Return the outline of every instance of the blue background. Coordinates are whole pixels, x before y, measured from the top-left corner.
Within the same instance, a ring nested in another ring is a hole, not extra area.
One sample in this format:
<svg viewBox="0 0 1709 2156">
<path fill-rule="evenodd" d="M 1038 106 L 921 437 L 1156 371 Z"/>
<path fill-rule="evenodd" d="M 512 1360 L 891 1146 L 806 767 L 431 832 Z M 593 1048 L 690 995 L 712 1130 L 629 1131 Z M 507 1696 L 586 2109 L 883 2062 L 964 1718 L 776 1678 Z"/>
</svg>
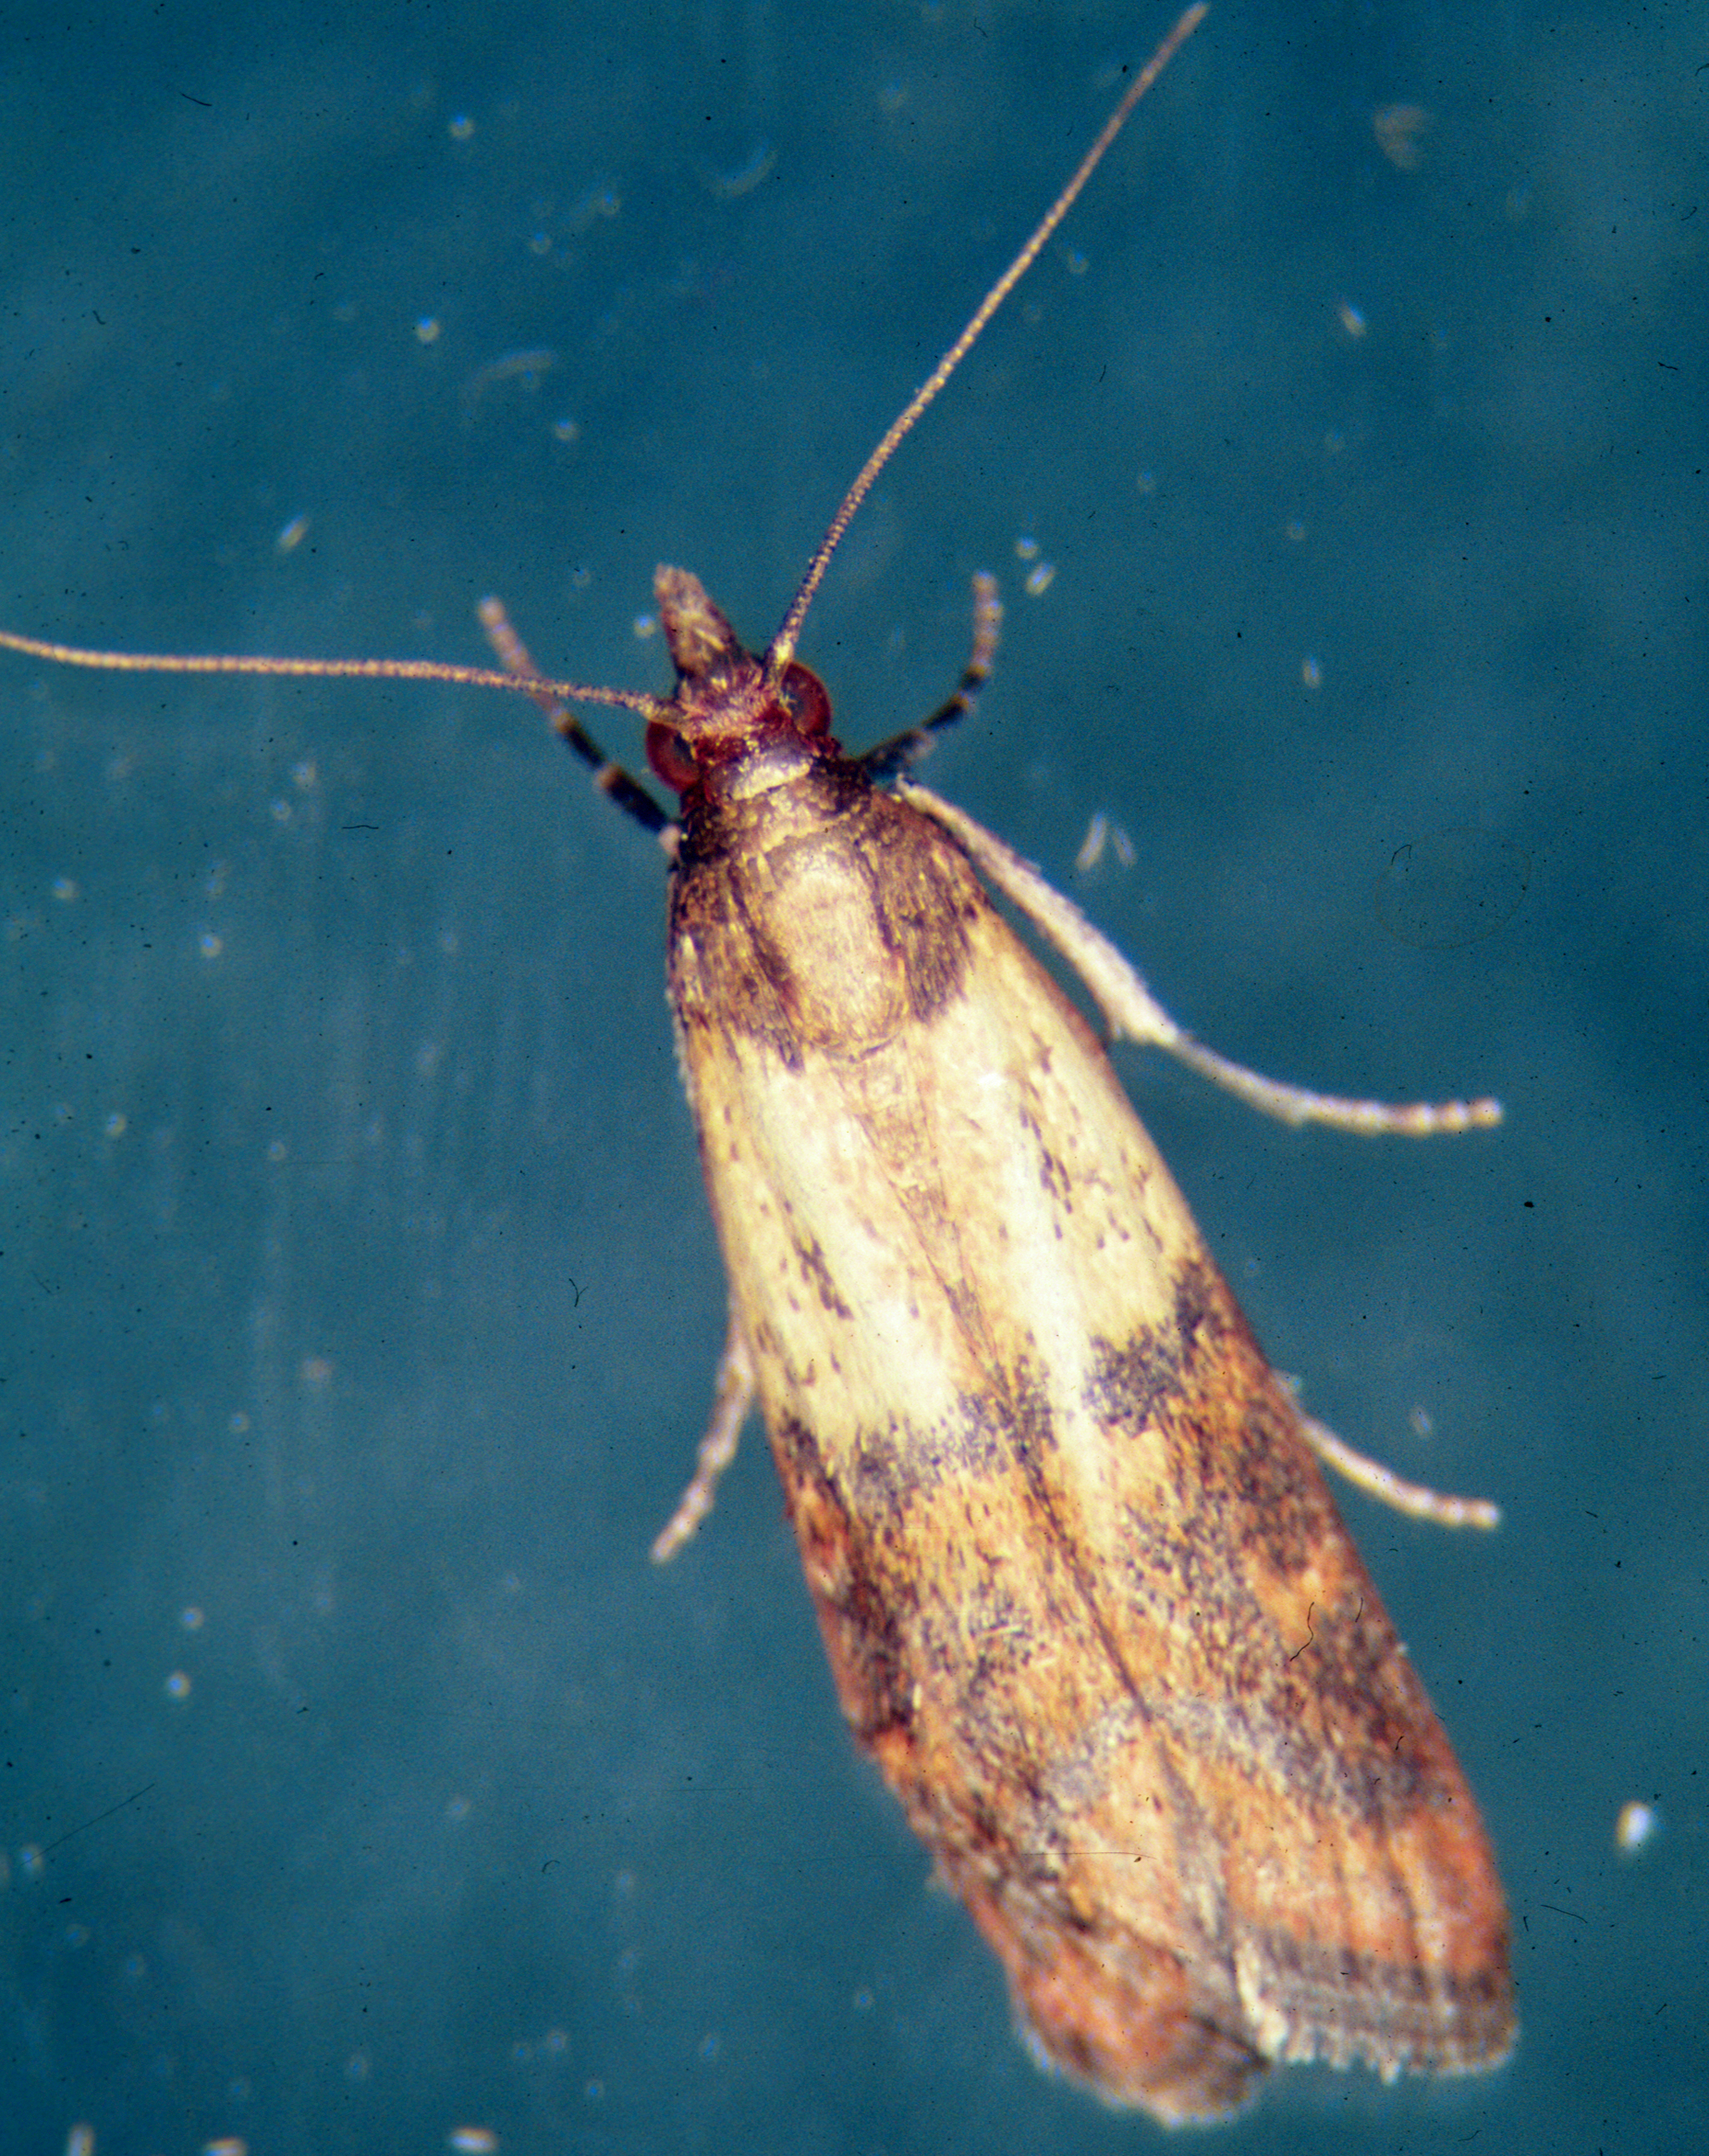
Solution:
<svg viewBox="0 0 1709 2156">
<path fill-rule="evenodd" d="M 663 867 L 650 841 L 594 799 L 528 707 L 454 690 L 101 678 L 0 661 L 0 2109 L 7 2150 L 57 2151 L 81 2120 L 105 2152 L 430 2150 L 472 2122 L 516 2151 L 1069 2152 L 1146 2145 L 1156 2131 L 1039 2077 L 1012 2039 L 998 1976 L 843 1731 L 757 1431 L 698 1544 L 663 1575 L 644 1557 L 688 1471 L 721 1340 L 723 1293 L 659 986 Z M 1218 2145 L 1259 2150 L 1678 2150 L 1709 2140 L 1705 2089 L 1705 781 L 1706 59 L 1696 11 L 1221 5 L 851 532 L 804 639 L 854 746 L 926 712 L 962 661 L 971 571 L 1004 576 L 1008 629 L 988 705 L 926 774 L 1076 893 L 1204 1039 L 1280 1076 L 1400 1098 L 1499 1091 L 1503 1131 L 1425 1146 L 1276 1130 L 1154 1057 L 1121 1065 L 1271 1353 L 1323 1418 L 1414 1475 L 1504 1502 L 1500 1535 L 1460 1538 L 1345 1503 L 1486 1807 L 1511 1897 L 1525 2036 L 1503 2075 L 1455 2087 L 1291 2072 Z M 594 681 L 661 686 L 661 649 L 635 636 L 657 559 L 695 567 L 755 642 L 768 636 L 844 485 L 1050 194 L 1167 18 L 1134 7 L 193 7 L 13 18 L 1 105 L 0 618 L 12 627 L 136 648 L 481 658 L 475 600 L 497 588 L 543 663 Z M 1414 171 L 1384 156 L 1372 118 L 1397 102 L 1429 109 Z M 1095 810 L 1131 834 L 1137 861 L 1072 868 Z M 1613 1826 L 1628 1798 L 1660 1803 L 1660 1838 L 1622 1861 Z M 1018 541 L 1057 571 L 1029 598 Z"/>
</svg>

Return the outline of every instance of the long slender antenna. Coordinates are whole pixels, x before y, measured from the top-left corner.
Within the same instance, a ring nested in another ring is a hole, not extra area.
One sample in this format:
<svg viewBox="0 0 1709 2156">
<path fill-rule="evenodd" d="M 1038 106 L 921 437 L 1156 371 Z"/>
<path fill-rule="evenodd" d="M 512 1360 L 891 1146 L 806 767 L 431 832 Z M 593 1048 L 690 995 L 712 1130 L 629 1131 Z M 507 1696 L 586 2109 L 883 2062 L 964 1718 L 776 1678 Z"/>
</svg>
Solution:
<svg viewBox="0 0 1709 2156">
<path fill-rule="evenodd" d="M 882 469 L 946 383 L 1062 221 L 1136 105 L 1209 11 L 1205 0 L 1197 0 L 1178 20 L 1120 101 L 1055 202 L 925 382 L 887 430 L 850 486 L 816 551 L 766 655 L 766 677 L 775 690 L 791 662 L 807 613 L 841 538 Z M 665 718 L 669 701 L 649 695 L 449 663 L 394 660 L 318 660 L 222 654 L 134 654 L 73 646 L 0 630 L 0 648 L 62 665 L 110 671 L 244 675 L 295 678 L 436 681 L 634 711 L 650 721 Z"/>
<path fill-rule="evenodd" d="M 218 654 L 136 654 L 81 648 L 33 638 L 0 629 L 0 647 L 66 665 L 112 671 L 184 674 L 235 674 L 326 679 L 350 678 L 442 682 L 621 707 L 633 710 L 651 721 L 662 711 L 664 701 L 641 692 L 582 685 L 465 665 L 424 660 L 373 659 L 321 660 Z"/>
<path fill-rule="evenodd" d="M 1203 0 L 1183 13 L 1122 98 L 1060 194 L 1012 262 L 991 288 L 961 333 L 877 444 L 849 488 L 813 556 L 767 654 L 767 676 L 775 688 L 793 659 L 805 617 L 840 539 L 875 481 L 898 446 L 944 387 L 1005 299 L 1029 268 L 1073 204 L 1135 107 L 1209 10 Z"/>
</svg>

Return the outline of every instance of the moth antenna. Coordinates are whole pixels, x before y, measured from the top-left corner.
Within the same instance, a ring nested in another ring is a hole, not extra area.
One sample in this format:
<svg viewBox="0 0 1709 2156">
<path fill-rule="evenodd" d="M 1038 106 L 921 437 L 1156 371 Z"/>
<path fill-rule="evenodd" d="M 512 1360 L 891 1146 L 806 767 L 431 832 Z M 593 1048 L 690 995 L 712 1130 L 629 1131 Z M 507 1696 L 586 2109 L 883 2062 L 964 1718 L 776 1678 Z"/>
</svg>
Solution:
<svg viewBox="0 0 1709 2156">
<path fill-rule="evenodd" d="M 0 647 L 62 665 L 102 670 L 198 675 L 228 674 L 321 679 L 354 679 L 434 681 L 625 708 L 651 720 L 660 710 L 660 700 L 641 692 L 589 686 L 450 663 L 387 659 L 321 660 L 221 654 L 141 654 L 77 647 L 0 630 Z"/>
<path fill-rule="evenodd" d="M 805 617 L 841 538 L 875 481 L 899 445 L 934 400 L 1060 223 L 1137 104 L 1208 12 L 1208 0 L 1200 0 L 1181 16 L 1115 109 L 1069 180 L 1019 253 L 986 295 L 961 333 L 875 446 L 849 489 L 817 549 L 766 655 L 767 679 L 775 690 L 793 656 Z"/>
<path fill-rule="evenodd" d="M 807 613 L 844 531 L 895 450 L 938 394 L 1059 226 L 1137 104 L 1208 12 L 1208 0 L 1196 0 L 1177 21 L 1118 104 L 1061 192 L 1008 266 L 988 292 L 966 326 L 882 438 L 854 479 L 814 553 L 766 656 L 766 679 L 775 691 L 792 660 Z M 62 665 L 101 670 L 197 675 L 231 674 L 303 679 L 351 679 L 434 681 L 633 710 L 650 721 L 661 715 L 664 701 L 644 693 L 589 686 L 533 675 L 428 660 L 316 660 L 223 654 L 138 654 L 73 646 L 0 630 L 0 648 Z"/>
</svg>

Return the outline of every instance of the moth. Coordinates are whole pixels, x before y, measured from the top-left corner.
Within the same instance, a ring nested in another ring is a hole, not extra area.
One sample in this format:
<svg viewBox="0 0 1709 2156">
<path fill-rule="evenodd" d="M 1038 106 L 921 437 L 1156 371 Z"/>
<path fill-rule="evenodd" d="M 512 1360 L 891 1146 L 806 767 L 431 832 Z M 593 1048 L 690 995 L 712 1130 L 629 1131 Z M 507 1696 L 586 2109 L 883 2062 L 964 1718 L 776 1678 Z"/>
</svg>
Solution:
<svg viewBox="0 0 1709 2156">
<path fill-rule="evenodd" d="M 1334 1099 L 1266 1080 L 1219 1058 L 1173 1023 L 1116 948 L 1003 843 L 907 776 L 937 731 L 970 711 L 990 666 L 999 612 L 993 585 L 978 585 L 973 654 L 954 696 L 926 723 L 860 757 L 838 745 L 825 688 L 794 654 L 808 608 L 843 533 L 880 470 L 1060 223 L 1116 132 L 1203 13 L 1193 7 L 1162 41 L 1041 223 L 858 475 L 765 653 L 750 654 L 694 575 L 661 568 L 656 599 L 677 679 L 668 697 L 561 683 L 540 675 L 495 601 L 482 612 L 505 671 L 411 663 L 105 654 L 8 634 L 0 643 L 38 657 L 109 667 L 451 679 L 523 690 L 670 856 L 668 975 L 680 1059 L 730 1287 L 729 1332 L 695 1476 L 654 1551 L 670 1557 L 703 1520 L 752 1404 L 761 1406 L 845 1717 L 1006 1971 L 1019 2020 L 1037 2055 L 1107 2099 L 1172 2123 L 1232 2112 L 1283 2060 L 1451 2073 L 1494 2066 L 1515 2035 L 1506 1917 L 1492 1852 L 1465 1779 L 1326 1487 L 1320 1454 L 1402 1507 L 1449 1521 L 1487 1519 L 1490 1508 L 1412 1489 L 1310 1422 L 1266 1361 L 1093 1028 L 998 908 L 1002 899 L 1075 970 L 1110 1033 L 1161 1047 L 1284 1120 L 1415 1136 L 1491 1124 L 1491 1101 L 1403 1107 Z M 596 746 L 569 702 L 639 711 L 652 772 L 680 797 L 675 818 Z"/>
</svg>

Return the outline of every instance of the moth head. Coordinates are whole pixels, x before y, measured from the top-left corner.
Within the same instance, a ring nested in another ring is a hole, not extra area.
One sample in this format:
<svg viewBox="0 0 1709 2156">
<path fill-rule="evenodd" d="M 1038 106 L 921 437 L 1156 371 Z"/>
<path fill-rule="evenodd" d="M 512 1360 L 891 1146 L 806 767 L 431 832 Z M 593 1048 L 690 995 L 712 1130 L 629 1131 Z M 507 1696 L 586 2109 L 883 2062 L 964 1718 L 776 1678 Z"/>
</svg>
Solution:
<svg viewBox="0 0 1709 2156">
<path fill-rule="evenodd" d="M 676 689 L 648 723 L 646 747 L 649 762 L 659 778 L 679 792 L 763 767 L 775 783 L 818 755 L 836 751 L 829 733 L 830 702 L 824 685 L 810 670 L 791 660 L 773 683 L 764 662 L 742 645 L 729 620 L 691 572 L 663 565 L 655 572 L 654 588 L 660 619 L 677 676 Z"/>
</svg>

